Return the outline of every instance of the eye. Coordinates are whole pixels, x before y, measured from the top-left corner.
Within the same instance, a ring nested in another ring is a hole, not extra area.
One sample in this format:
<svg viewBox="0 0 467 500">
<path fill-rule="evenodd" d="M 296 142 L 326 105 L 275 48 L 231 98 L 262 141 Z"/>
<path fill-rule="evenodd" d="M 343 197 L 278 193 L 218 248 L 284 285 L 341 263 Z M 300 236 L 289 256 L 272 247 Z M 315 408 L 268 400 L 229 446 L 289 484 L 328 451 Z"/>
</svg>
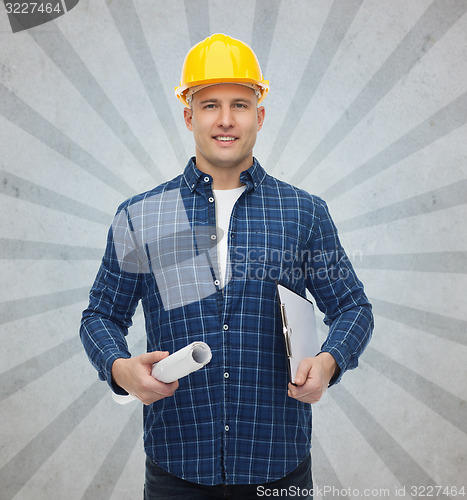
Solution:
<svg viewBox="0 0 467 500">
<path fill-rule="evenodd" d="M 247 107 L 247 105 L 243 103 L 236 103 L 235 102 L 234 107 L 238 109 L 242 109 Z"/>
<path fill-rule="evenodd" d="M 211 103 L 207 104 L 206 103 L 203 107 L 203 109 L 213 109 L 215 108 L 215 104 Z"/>
</svg>

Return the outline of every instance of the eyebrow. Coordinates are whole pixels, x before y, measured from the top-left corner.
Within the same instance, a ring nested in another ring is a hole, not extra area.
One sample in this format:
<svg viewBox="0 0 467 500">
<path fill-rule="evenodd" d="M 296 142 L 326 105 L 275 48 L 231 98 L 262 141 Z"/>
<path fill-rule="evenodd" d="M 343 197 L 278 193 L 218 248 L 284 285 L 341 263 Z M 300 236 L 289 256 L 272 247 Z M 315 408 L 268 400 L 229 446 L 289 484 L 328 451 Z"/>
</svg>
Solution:
<svg viewBox="0 0 467 500">
<path fill-rule="evenodd" d="M 235 98 L 230 102 L 235 103 L 244 103 L 251 104 L 253 101 L 247 98 Z M 222 100 L 215 98 L 209 98 L 202 101 L 199 101 L 199 104 L 216 103 L 220 102 Z"/>
</svg>

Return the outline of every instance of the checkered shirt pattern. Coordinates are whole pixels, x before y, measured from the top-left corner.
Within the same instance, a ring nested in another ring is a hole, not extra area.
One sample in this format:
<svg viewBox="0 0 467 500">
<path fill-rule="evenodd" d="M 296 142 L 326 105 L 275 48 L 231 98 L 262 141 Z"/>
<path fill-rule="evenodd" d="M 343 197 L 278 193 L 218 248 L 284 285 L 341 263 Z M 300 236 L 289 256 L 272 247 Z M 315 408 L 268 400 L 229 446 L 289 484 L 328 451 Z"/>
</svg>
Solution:
<svg viewBox="0 0 467 500">
<path fill-rule="evenodd" d="M 337 383 L 347 369 L 355 368 L 372 332 L 373 318 L 369 302 L 350 262 L 339 241 L 337 231 L 324 201 L 317 197 L 268 175 L 255 158 L 252 167 L 241 174 L 240 181 L 247 186 L 233 208 L 228 235 L 231 274 L 222 290 L 216 277 L 216 264 L 211 242 L 215 240 L 215 203 L 212 192 L 212 178 L 198 170 L 193 157 L 182 174 L 150 191 L 131 198 L 120 206 L 116 216 L 121 223 L 110 228 L 106 251 L 90 295 L 89 306 L 83 313 L 80 335 L 86 351 L 100 378 L 108 383 L 116 393 L 126 393 L 112 382 L 111 367 L 116 358 L 131 356 L 125 339 L 136 308 L 141 299 L 145 317 L 148 351 L 160 350 L 173 352 L 194 341 L 205 341 L 212 350 L 212 360 L 206 367 L 180 380 L 178 389 L 173 396 L 144 407 L 144 444 L 146 453 L 155 463 L 175 476 L 201 484 L 252 484 L 274 481 L 290 473 L 311 451 L 312 407 L 287 396 L 288 375 L 276 289 L 277 281 L 305 297 L 307 289 L 324 315 L 330 330 L 321 350 L 332 354 L 341 369 L 333 384 Z M 161 215 L 163 201 L 172 197 L 183 216 Z M 200 263 L 200 271 L 193 272 L 187 262 Z M 138 255 L 138 260 L 125 264 L 128 255 Z M 181 237 L 166 238 L 172 221 L 171 231 Z M 186 239 L 197 242 L 193 247 L 183 243 Z"/>
</svg>

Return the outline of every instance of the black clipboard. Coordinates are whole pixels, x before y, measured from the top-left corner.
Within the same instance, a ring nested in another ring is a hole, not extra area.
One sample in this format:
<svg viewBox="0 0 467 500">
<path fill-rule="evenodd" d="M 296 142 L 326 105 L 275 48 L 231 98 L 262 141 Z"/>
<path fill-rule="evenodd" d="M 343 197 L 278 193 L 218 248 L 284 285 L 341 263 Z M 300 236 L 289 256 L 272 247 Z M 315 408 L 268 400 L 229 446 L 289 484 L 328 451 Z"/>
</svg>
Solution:
<svg viewBox="0 0 467 500">
<path fill-rule="evenodd" d="M 289 375 L 289 379 L 293 384 L 300 361 L 307 357 L 312 357 L 318 354 L 321 350 L 317 332 L 316 321 L 313 302 L 282 285 L 277 283 L 276 285 L 279 304 L 287 363 Z"/>
</svg>

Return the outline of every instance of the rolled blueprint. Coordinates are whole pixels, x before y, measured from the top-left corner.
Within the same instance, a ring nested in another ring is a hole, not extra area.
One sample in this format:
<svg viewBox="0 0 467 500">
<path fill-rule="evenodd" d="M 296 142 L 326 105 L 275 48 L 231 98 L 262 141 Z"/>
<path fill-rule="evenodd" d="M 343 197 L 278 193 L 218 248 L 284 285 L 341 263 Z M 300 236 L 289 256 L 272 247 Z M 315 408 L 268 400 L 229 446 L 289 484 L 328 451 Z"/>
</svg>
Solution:
<svg viewBox="0 0 467 500">
<path fill-rule="evenodd" d="M 209 346 L 203 342 L 194 342 L 190 344 L 157 363 L 154 364 L 152 374 L 154 378 L 165 383 L 170 383 L 184 377 L 193 372 L 198 370 L 207 364 L 211 359 L 212 355 Z"/>
<path fill-rule="evenodd" d="M 198 370 L 210 362 L 212 355 L 210 348 L 206 343 L 197 341 L 190 344 L 179 350 L 157 363 L 153 364 L 152 376 L 158 380 L 165 383 L 170 383 Z M 120 404 L 124 404 L 137 399 L 131 395 L 127 395 L 123 396 L 112 393 L 113 399 Z"/>
</svg>

